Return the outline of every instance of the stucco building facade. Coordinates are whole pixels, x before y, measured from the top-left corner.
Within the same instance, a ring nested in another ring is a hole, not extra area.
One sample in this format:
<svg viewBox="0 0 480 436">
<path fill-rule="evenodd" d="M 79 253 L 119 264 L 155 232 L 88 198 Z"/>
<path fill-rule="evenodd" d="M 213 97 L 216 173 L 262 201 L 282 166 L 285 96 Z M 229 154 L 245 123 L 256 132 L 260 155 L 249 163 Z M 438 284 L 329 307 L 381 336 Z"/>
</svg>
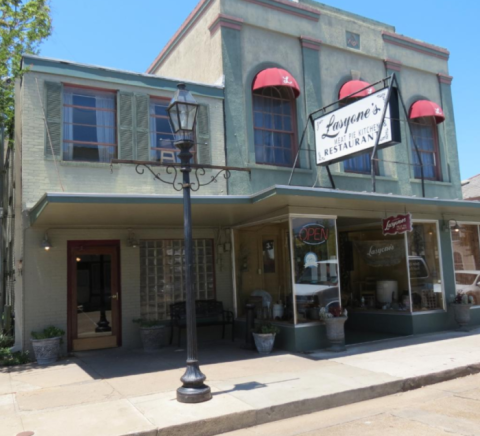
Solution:
<svg viewBox="0 0 480 436">
<path fill-rule="evenodd" d="M 132 165 L 110 163 L 112 158 L 168 163 L 177 161 L 165 110 L 179 77 L 201 105 L 197 126 L 196 163 L 248 168 L 204 187 L 193 198 L 193 212 L 196 264 L 196 296 L 200 299 L 216 298 L 235 313 L 238 336 L 243 336 L 245 302 L 266 306 L 257 315 L 275 322 L 282 328 L 276 344 L 287 349 L 301 351 L 327 346 L 324 327 L 318 318 L 320 308 L 348 307 L 349 315 L 347 341 L 353 342 L 453 328 L 455 324 L 449 303 L 457 293 L 455 251 L 466 242 L 455 241 L 454 224 L 469 232 L 480 224 L 479 204 L 462 201 L 448 50 L 395 33 L 394 27 L 308 0 L 202 0 L 145 73 L 138 74 L 29 56 L 23 58 L 28 71 L 17 85 L 15 193 L 14 285 L 11 300 L 15 306 L 16 346 L 28 348 L 29 332 L 53 323 L 68 331 L 68 350 L 116 346 L 136 347 L 139 333 L 132 320 L 141 316 L 168 321 L 169 304 L 184 299 L 182 276 L 182 226 L 181 199 L 174 190 L 156 180 L 147 172 L 140 175 Z M 367 152 L 330 165 L 331 179 L 325 167 L 316 165 L 315 134 L 309 115 L 334 102 L 322 115 L 356 103 L 381 89 L 390 75 L 395 74 L 407 113 L 399 112 L 400 142 L 379 152 L 373 164 Z M 382 229 L 382 219 L 410 213 L 412 227 L 408 233 L 387 236 Z M 103 292 L 94 287 L 109 287 L 107 317 L 114 331 L 96 332 Z M 465 255 L 480 263 L 475 246 L 459 250 Z M 376 175 L 376 192 L 372 192 L 371 165 Z M 480 311 L 473 309 L 473 322 L 480 322 Z M 421 164 L 412 141 L 420 147 Z M 419 167 L 424 171 L 424 197 Z M 103 254 L 91 247 L 109 247 Z"/>
</svg>

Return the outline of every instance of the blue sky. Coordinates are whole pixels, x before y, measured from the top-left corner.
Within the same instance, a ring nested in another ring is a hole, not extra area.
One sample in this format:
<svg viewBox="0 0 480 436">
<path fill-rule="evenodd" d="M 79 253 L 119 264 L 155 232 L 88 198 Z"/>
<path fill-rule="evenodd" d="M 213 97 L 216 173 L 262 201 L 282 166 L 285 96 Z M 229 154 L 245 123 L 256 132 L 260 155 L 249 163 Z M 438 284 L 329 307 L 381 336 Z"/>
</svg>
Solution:
<svg viewBox="0 0 480 436">
<path fill-rule="evenodd" d="M 42 45 L 40 54 L 44 56 L 140 72 L 144 72 L 199 1 L 196 0 L 70 0 L 51 0 L 54 34 Z M 480 172 L 479 138 L 476 127 L 480 122 L 476 113 L 474 86 L 480 72 L 479 41 L 477 31 L 479 26 L 480 4 L 479 0 L 406 0 L 391 2 L 383 0 L 336 0 L 323 3 L 395 26 L 397 32 L 450 50 L 450 75 L 455 76 L 452 86 L 460 159 L 461 173 L 463 180 Z"/>
</svg>

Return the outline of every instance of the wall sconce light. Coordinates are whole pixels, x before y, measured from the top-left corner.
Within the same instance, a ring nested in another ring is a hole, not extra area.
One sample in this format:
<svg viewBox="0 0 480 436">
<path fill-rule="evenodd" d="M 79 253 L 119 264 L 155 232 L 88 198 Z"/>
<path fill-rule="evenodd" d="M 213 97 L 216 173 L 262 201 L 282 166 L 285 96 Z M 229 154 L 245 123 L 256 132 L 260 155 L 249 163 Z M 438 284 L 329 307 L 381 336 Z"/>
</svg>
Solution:
<svg viewBox="0 0 480 436">
<path fill-rule="evenodd" d="M 127 242 L 127 246 L 133 248 L 138 248 L 139 246 L 139 241 L 133 231 L 129 230 Z"/>
<path fill-rule="evenodd" d="M 460 232 L 460 228 L 457 221 L 455 219 L 454 222 L 455 220 L 455 225 L 452 227 L 451 228 L 455 233 L 459 233 Z"/>
<path fill-rule="evenodd" d="M 52 245 L 50 242 L 47 231 L 44 236 L 44 238 L 41 244 L 41 246 L 45 251 L 49 251 L 52 247 Z"/>
</svg>

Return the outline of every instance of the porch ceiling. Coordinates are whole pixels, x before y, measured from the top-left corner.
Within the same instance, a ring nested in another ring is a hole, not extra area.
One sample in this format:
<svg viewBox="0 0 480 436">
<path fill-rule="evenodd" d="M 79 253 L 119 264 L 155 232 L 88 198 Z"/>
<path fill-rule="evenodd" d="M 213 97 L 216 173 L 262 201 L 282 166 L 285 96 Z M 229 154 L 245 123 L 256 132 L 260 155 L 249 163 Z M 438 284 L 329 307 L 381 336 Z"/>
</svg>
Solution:
<svg viewBox="0 0 480 436">
<path fill-rule="evenodd" d="M 286 211 L 304 213 L 359 217 L 409 212 L 416 217 L 431 217 L 462 220 L 480 221 L 480 203 L 460 200 L 443 200 L 334 190 L 328 189 L 285 186 L 274 186 L 256 194 L 243 196 L 192 196 L 192 217 L 194 226 L 233 226 L 282 213 Z M 183 222 L 182 196 L 164 195 L 83 194 L 69 193 L 46 193 L 34 207 L 29 210 L 30 224 L 35 227 L 70 226 L 177 226 Z"/>
</svg>

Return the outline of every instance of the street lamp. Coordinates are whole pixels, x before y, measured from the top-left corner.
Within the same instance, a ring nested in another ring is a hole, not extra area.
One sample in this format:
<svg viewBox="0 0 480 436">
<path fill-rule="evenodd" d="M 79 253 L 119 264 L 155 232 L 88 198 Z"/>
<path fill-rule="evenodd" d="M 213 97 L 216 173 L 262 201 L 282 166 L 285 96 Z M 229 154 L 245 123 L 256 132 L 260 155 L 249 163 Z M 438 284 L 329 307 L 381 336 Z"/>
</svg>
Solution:
<svg viewBox="0 0 480 436">
<path fill-rule="evenodd" d="M 185 264 L 186 308 L 187 346 L 187 353 L 186 372 L 181 378 L 183 386 L 177 389 L 177 401 L 184 403 L 198 403 L 210 400 L 212 397 L 210 387 L 204 384 L 206 377 L 200 370 L 198 360 L 195 302 L 192 285 L 192 272 L 193 262 L 192 249 L 193 245 L 191 213 L 191 186 L 190 182 L 191 162 L 192 155 L 191 150 L 194 145 L 193 137 L 198 105 L 184 84 L 179 84 L 176 92 L 167 109 L 174 135 L 174 144 L 180 151 L 179 156 L 181 164 L 180 170 L 183 176 L 184 236 Z"/>
<path fill-rule="evenodd" d="M 174 143 L 179 152 L 180 163 L 174 163 L 113 159 L 110 164 L 131 164 L 136 166 L 136 172 L 142 176 L 147 169 L 157 181 L 171 185 L 176 192 L 183 191 L 185 270 L 187 346 L 187 369 L 181 380 L 184 385 L 177 390 L 177 401 L 185 403 L 198 403 L 210 400 L 212 397 L 210 388 L 204 384 L 206 377 L 200 370 L 198 362 L 195 302 L 192 285 L 192 269 L 193 263 L 192 248 L 191 191 L 197 192 L 200 188 L 217 182 L 221 174 L 226 181 L 231 177 L 231 171 L 252 173 L 250 169 L 246 168 L 193 163 L 191 150 L 194 145 L 194 128 L 199 106 L 184 84 L 180 84 L 167 110 L 174 135 Z M 190 173 L 194 170 L 194 182 L 190 182 Z M 179 171 L 183 176 L 182 182 L 177 181 Z M 197 144 L 198 146 L 209 147 L 209 144 Z"/>
</svg>

